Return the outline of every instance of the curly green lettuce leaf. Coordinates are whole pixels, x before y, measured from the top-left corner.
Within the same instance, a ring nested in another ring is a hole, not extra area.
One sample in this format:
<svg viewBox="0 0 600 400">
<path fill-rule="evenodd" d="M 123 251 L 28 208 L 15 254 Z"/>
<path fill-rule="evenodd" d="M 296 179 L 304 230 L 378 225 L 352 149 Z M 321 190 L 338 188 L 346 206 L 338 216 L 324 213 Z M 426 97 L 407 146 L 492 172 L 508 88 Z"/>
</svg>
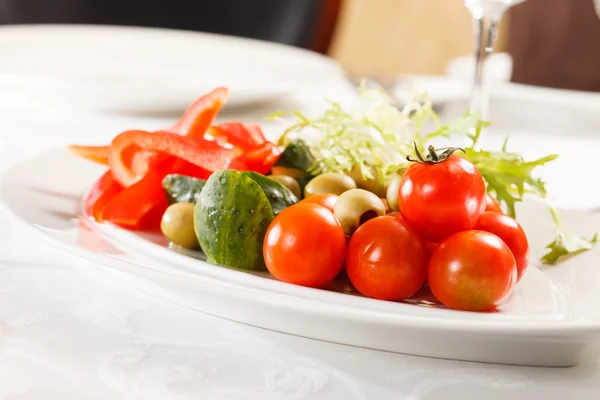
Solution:
<svg viewBox="0 0 600 400">
<path fill-rule="evenodd" d="M 284 131 L 279 143 L 282 147 L 299 137 L 308 144 L 317 161 L 311 172 L 316 173 L 349 171 L 358 166 L 364 178 L 379 178 L 383 183 L 387 183 L 397 171 L 405 167 L 407 162 L 405 156 L 411 152 L 413 143 L 422 146 L 435 137 L 444 137 L 448 138 L 457 133 L 463 133 L 467 127 L 478 126 L 486 126 L 475 115 L 467 114 L 447 125 L 441 125 L 438 116 L 433 110 L 431 100 L 425 95 L 414 94 L 402 109 L 397 108 L 394 102 L 386 93 L 379 89 L 362 85 L 360 89 L 361 102 L 355 109 L 345 110 L 336 102 L 329 102 L 329 107 L 319 116 L 312 118 L 298 112 L 290 113 L 296 121 Z M 427 125 L 432 123 L 435 129 L 429 133 L 425 130 Z M 271 118 L 281 117 L 286 114 L 276 113 Z"/>
</svg>

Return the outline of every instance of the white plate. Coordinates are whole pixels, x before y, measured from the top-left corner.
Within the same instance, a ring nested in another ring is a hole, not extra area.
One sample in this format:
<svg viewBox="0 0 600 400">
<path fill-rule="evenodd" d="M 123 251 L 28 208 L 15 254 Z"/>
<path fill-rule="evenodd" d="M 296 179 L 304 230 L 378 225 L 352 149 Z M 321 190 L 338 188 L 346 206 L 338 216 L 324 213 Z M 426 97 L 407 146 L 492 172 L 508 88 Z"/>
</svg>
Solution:
<svg viewBox="0 0 600 400">
<path fill-rule="evenodd" d="M 161 235 L 136 234 L 108 225 L 97 225 L 80 216 L 82 194 L 103 171 L 100 167 L 68 155 L 63 149 L 22 162 L 6 172 L 0 183 L 0 200 L 4 209 L 15 221 L 60 247 L 128 274 L 130 282 L 166 299 L 214 315 L 278 331 L 329 341 L 390 351 L 436 357 L 487 362 L 547 366 L 567 366 L 576 364 L 582 353 L 600 334 L 599 249 L 591 251 L 544 272 L 532 265 L 510 301 L 495 313 L 472 313 L 449 310 L 438 306 L 424 293 L 411 302 L 387 302 L 364 298 L 360 296 L 294 286 L 271 279 L 265 274 L 251 274 L 209 264 L 165 248 Z M 550 222 L 544 210 L 535 203 L 526 203 L 520 209 L 522 222 L 529 235 L 534 260 L 552 235 Z M 589 234 L 600 229 L 600 216 L 574 211 L 565 214 L 565 219 L 581 233 Z M 331 287 L 341 291 L 346 286 L 339 282 Z"/>
<path fill-rule="evenodd" d="M 395 97 L 402 103 L 409 101 L 410 91 L 415 91 L 421 93 L 426 93 L 431 100 L 434 107 L 442 107 L 453 102 L 459 102 L 463 103 L 469 100 L 471 89 L 469 85 L 460 80 L 440 75 L 423 75 L 414 74 L 410 75 L 402 75 L 398 77 L 398 82 L 394 90 Z"/>
<path fill-rule="evenodd" d="M 299 88 L 298 82 L 318 82 L 317 75 L 323 78 L 323 71 L 339 72 L 338 67 L 331 59 L 312 52 L 278 44 L 240 38 L 194 32 L 147 28 L 102 26 L 54 25 L 0 26 L 0 97 L 7 99 L 21 98 L 28 101 L 80 109 L 128 113 L 181 112 L 198 96 L 218 86 L 228 86 L 232 92 L 228 106 L 238 106 L 274 100 Z"/>
</svg>

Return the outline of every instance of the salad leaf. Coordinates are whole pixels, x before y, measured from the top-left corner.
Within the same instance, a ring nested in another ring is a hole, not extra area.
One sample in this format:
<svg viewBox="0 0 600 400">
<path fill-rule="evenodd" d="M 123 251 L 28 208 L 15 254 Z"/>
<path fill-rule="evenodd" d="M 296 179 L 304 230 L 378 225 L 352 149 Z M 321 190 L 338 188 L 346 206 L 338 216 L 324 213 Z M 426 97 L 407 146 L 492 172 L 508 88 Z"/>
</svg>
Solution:
<svg viewBox="0 0 600 400">
<path fill-rule="evenodd" d="M 509 215 L 516 218 L 515 204 L 529 194 L 546 200 L 546 183 L 534 174 L 536 169 L 558 158 L 553 154 L 534 160 L 525 160 L 521 154 L 507 150 L 507 139 L 499 152 L 479 148 L 479 141 L 482 130 L 491 124 L 486 121 L 482 121 L 476 113 L 467 112 L 447 124 L 442 125 L 427 96 L 413 93 L 411 98 L 402 109 L 397 108 L 393 100 L 379 88 L 367 88 L 363 83 L 360 88 L 361 103 L 353 110 L 344 110 L 338 103 L 330 102 L 330 107 L 320 116 L 312 118 L 298 112 L 291 113 L 296 121 L 284 131 L 279 145 L 284 145 L 300 137 L 306 144 L 316 159 L 310 173 L 346 172 L 358 166 L 365 178 L 377 177 L 386 185 L 396 172 L 408 166 L 406 156 L 413 153 L 413 146 L 425 149 L 431 140 L 438 138 L 470 140 L 463 156 L 476 166 L 485 180 L 488 192 L 501 204 Z M 542 262 L 549 264 L 590 249 L 597 241 L 597 235 L 590 240 L 576 236 L 567 230 L 561 222 L 558 211 L 550 205 L 549 209 L 555 225 L 556 239 L 547 246 L 549 252 L 542 258 Z M 273 118 L 283 117 L 286 113 L 277 113 Z"/>
<path fill-rule="evenodd" d="M 515 202 L 522 201 L 525 194 L 532 194 L 542 198 L 546 197 L 545 182 L 541 179 L 533 176 L 533 172 L 536 168 L 556 159 L 558 155 L 551 155 L 532 161 L 525 161 L 520 154 L 506 151 L 493 152 L 471 148 L 465 149 L 464 157 L 473 163 L 478 169 L 486 182 L 488 191 L 500 204 L 504 204 L 506 212 L 512 217 L 516 217 Z"/>
<path fill-rule="evenodd" d="M 594 234 L 592 238 L 588 239 L 574 235 L 571 231 L 566 228 L 561 220 L 559 213 L 555 208 L 550 207 L 550 211 L 556 228 L 556 236 L 554 241 L 545 247 L 549 250 L 540 260 L 545 264 L 555 264 L 566 259 L 591 249 L 597 243 L 598 237 L 598 233 Z"/>
</svg>

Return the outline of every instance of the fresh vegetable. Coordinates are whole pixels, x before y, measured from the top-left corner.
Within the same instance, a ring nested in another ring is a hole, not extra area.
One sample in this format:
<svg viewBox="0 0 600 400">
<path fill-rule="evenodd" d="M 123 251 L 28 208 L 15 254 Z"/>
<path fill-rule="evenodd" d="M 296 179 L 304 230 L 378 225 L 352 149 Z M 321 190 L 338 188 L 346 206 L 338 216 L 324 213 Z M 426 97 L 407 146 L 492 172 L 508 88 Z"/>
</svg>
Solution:
<svg viewBox="0 0 600 400">
<path fill-rule="evenodd" d="M 277 167 L 293 168 L 302 171 L 303 175 L 313 175 L 313 169 L 317 166 L 317 162 L 310 149 L 303 140 L 297 139 L 287 144 L 276 164 Z"/>
<path fill-rule="evenodd" d="M 71 145 L 67 148 L 72 155 L 78 156 L 103 165 L 108 165 L 108 156 L 109 146 L 83 146 Z"/>
<path fill-rule="evenodd" d="M 109 146 L 68 146 L 71 153 L 108 166 L 110 171 L 97 186 L 103 193 L 109 185 L 105 182 L 110 174 L 114 181 L 112 188 L 105 196 L 98 195 L 98 190 L 88 197 L 86 207 L 98 222 L 103 222 L 103 213 L 92 211 L 108 208 L 111 219 L 125 227 L 157 229 L 161 220 L 153 214 L 159 211 L 153 211 L 147 216 L 148 208 L 159 210 L 163 205 L 162 178 L 175 173 L 189 178 L 178 178 L 174 181 L 166 180 L 167 185 L 182 183 L 186 179 L 191 183 L 192 178 L 206 179 L 216 170 L 233 169 L 245 171 L 254 171 L 264 174 L 268 173 L 282 152 L 274 143 L 267 141 L 259 126 L 234 122 L 211 125 L 227 98 L 227 88 L 217 88 L 192 104 L 177 123 L 169 128 L 152 132 L 130 130 L 117 135 Z M 169 195 L 169 201 L 196 201 L 186 196 L 194 196 L 199 187 L 186 194 Z M 108 204 L 109 194 L 120 195 L 119 207 Z M 158 193 L 160 188 L 161 194 L 158 199 L 148 199 L 154 193 Z M 147 193 L 140 191 L 139 187 L 147 188 Z M 123 204 L 124 198 L 131 203 Z M 173 186 L 173 190 L 184 190 Z M 139 210 L 135 204 L 141 204 Z"/>
<path fill-rule="evenodd" d="M 199 244 L 194 231 L 194 203 L 182 202 L 170 205 L 164 213 L 161 220 L 161 231 L 168 240 L 175 245 L 190 249 L 197 248 Z"/>
<path fill-rule="evenodd" d="M 503 214 L 503 212 L 497 201 L 488 193 L 486 193 L 486 197 L 485 202 L 486 200 L 486 206 L 485 211 L 488 212 L 494 212 Z"/>
<path fill-rule="evenodd" d="M 598 238 L 598 233 L 594 234 L 590 240 L 574 235 L 569 229 L 565 227 L 557 211 L 553 208 L 551 208 L 551 213 L 556 230 L 556 239 L 546 247 L 549 251 L 543 256 L 541 261 L 547 264 L 552 264 L 564 260 L 591 249 L 597 244 Z"/>
<path fill-rule="evenodd" d="M 423 158 L 417 149 L 417 159 L 406 171 L 400 184 L 398 199 L 398 204 L 404 218 L 428 241 L 438 242 L 457 232 L 473 229 L 478 219 L 483 213 L 485 209 L 485 197 L 486 193 L 485 184 L 481 175 L 473 164 L 466 160 L 453 154 L 456 149 L 450 148 L 441 153 L 430 146 L 427 157 Z"/>
<path fill-rule="evenodd" d="M 529 263 L 529 244 L 525 232 L 517 221 L 506 215 L 495 212 L 485 212 L 478 220 L 475 229 L 488 232 L 497 236 L 505 242 L 511 251 L 516 261 L 517 273 L 517 283 L 521 279 Z"/>
<path fill-rule="evenodd" d="M 184 113 L 178 122 L 167 130 L 191 137 L 203 138 L 207 129 L 212 123 L 223 106 L 226 102 L 228 97 L 228 88 L 219 87 L 209 93 L 198 98 Z"/>
<path fill-rule="evenodd" d="M 168 174 L 163 180 L 162 185 L 167 195 L 170 204 L 179 203 L 196 203 L 200 195 L 202 189 L 206 183 L 206 180 L 196 178 L 177 174 Z"/>
<path fill-rule="evenodd" d="M 369 174 L 364 174 L 362 169 L 356 164 L 351 170 L 346 172 L 350 177 L 354 180 L 357 187 L 371 192 L 382 198 L 386 196 L 386 187 L 384 183 L 376 174 L 374 170 L 369 171 Z"/>
<path fill-rule="evenodd" d="M 302 198 L 301 193 L 300 186 L 298 182 L 293 178 L 289 176 L 285 175 L 271 175 L 267 178 L 277 181 L 291 191 L 298 199 Z"/>
<path fill-rule="evenodd" d="M 428 274 L 428 281 L 432 292 L 437 299 L 445 305 L 456 310 L 479 311 L 487 311 L 496 308 L 511 294 L 517 279 L 517 269 L 514 257 L 509 247 L 499 238 L 495 235 L 487 232 L 472 230 L 457 233 L 442 241 L 433 252 L 429 261 Z"/>
<path fill-rule="evenodd" d="M 112 199 L 124 189 L 113 177 L 109 170 L 102 175 L 102 176 L 96 183 L 86 198 L 84 205 L 84 210 L 86 214 L 93 217 L 96 221 L 101 222 L 103 221 L 103 213 L 104 209 L 109 202 Z"/>
<path fill-rule="evenodd" d="M 140 230 L 155 229 L 159 227 L 162 216 L 169 205 L 166 195 L 161 185 L 164 176 L 158 173 L 151 171 L 136 183 L 124 189 L 110 200 L 105 206 L 102 212 L 102 220 L 113 223 L 122 227 L 134 230 Z"/>
<path fill-rule="evenodd" d="M 280 183 L 255 172 L 245 172 L 244 174 L 252 179 L 260 186 L 270 203 L 272 208 L 273 214 L 277 215 L 285 209 L 290 206 L 297 203 L 299 200 L 292 192 Z"/>
<path fill-rule="evenodd" d="M 209 261 L 238 269 L 255 271 L 265 269 L 265 265 L 262 252 L 263 242 L 266 232 L 274 217 L 272 209 L 268 199 L 258 183 L 248 176 L 240 172 L 232 170 L 224 170 L 213 173 L 202 190 L 199 200 L 196 204 L 194 219 L 194 228 L 199 242 Z"/>
<path fill-rule="evenodd" d="M 551 155 L 535 160 L 524 160 L 520 154 L 508 151 L 506 142 L 500 151 L 491 151 L 479 148 L 479 137 L 482 129 L 491 124 L 480 120 L 477 114 L 468 112 L 445 125 L 441 124 L 428 98 L 415 93 L 402 110 L 398 109 L 394 101 L 383 91 L 363 85 L 361 89 L 361 102 L 353 109 L 346 110 L 334 102 L 320 115 L 313 117 L 295 111 L 292 115 L 296 119 L 285 131 L 279 143 L 284 145 L 298 139 L 304 141 L 315 158 L 314 173 L 333 172 L 345 172 L 358 167 L 366 178 L 379 178 L 384 185 L 389 184 L 395 174 L 407 166 L 405 156 L 412 153 L 413 143 L 419 148 L 426 148 L 433 140 L 450 138 L 458 143 L 468 143 L 464 154 L 459 154 L 473 163 L 482 175 L 488 191 L 503 205 L 510 216 L 516 218 L 514 205 L 528 195 L 546 199 L 545 182 L 534 174 L 538 168 L 556 159 L 557 155 Z M 596 242 L 595 238 L 587 239 L 575 236 L 561 223 L 557 210 L 549 207 L 556 225 L 556 239 L 548 248 L 548 252 L 542 259 L 543 263 L 554 264 L 564 257 L 590 249 Z M 279 119 L 287 113 L 272 114 L 272 119 Z M 432 130 L 427 130 L 431 125 L 436 127 Z"/>
<path fill-rule="evenodd" d="M 289 207 L 277 216 L 269 228 L 265 237 L 263 250 L 266 264 L 268 269 L 276 278 L 285 282 L 312 287 L 322 287 L 335 278 L 341 270 L 343 265 L 346 251 L 346 239 L 342 228 L 332 212 L 320 205 L 306 202 Z"/>
<path fill-rule="evenodd" d="M 184 162 L 189 163 L 192 176 L 205 179 L 214 171 L 228 168 L 235 155 L 235 150 L 222 147 L 218 143 L 200 138 L 191 138 L 168 132 L 151 133 L 146 131 L 132 130 L 121 133 L 114 138 L 110 146 L 109 159 L 111 171 L 116 179 L 124 186 L 128 186 L 138 181 L 141 177 L 128 167 L 126 160 L 127 149 L 132 147 L 166 154 Z M 153 169 L 157 170 L 159 166 L 153 165 Z M 169 169 L 173 168 L 169 164 Z"/>
<path fill-rule="evenodd" d="M 403 175 L 399 173 L 395 174 L 390 182 L 386 191 L 386 199 L 390 210 L 395 211 L 399 211 L 398 198 L 399 190 Z"/>
<path fill-rule="evenodd" d="M 356 184 L 352 178 L 344 174 L 338 173 L 325 173 L 315 177 L 307 183 L 304 189 L 304 197 L 306 198 L 318 194 L 324 194 L 328 193 L 340 195 L 346 191 L 353 189 L 356 189 Z"/>
<path fill-rule="evenodd" d="M 271 170 L 272 175 L 283 175 L 292 177 L 298 179 L 303 178 L 312 179 L 312 176 L 308 175 L 303 171 L 300 169 L 274 165 Z"/>
<path fill-rule="evenodd" d="M 373 193 L 362 189 L 352 189 L 341 194 L 334 207 L 334 214 L 340 222 L 346 235 L 351 236 L 357 230 L 359 226 L 363 224 L 370 219 L 385 215 L 385 207 L 383 201 Z"/>
<path fill-rule="evenodd" d="M 425 281 L 427 274 L 428 252 L 426 243 L 406 221 L 388 216 L 373 219 L 360 226 L 349 241 L 346 262 L 346 269 L 349 279 L 358 291 L 367 296 L 383 300 L 401 300 L 412 296 L 421 288 Z"/>
<path fill-rule="evenodd" d="M 239 122 L 229 122 L 210 126 L 207 133 L 217 139 L 221 138 L 225 139 L 225 142 L 246 151 L 251 150 L 267 142 L 260 128 L 256 126 L 248 126 Z"/>
<path fill-rule="evenodd" d="M 326 194 L 320 194 L 311 196 L 302 200 L 301 203 L 313 203 L 321 205 L 327 208 L 333 212 L 336 203 L 340 196 L 328 193 Z"/>
</svg>

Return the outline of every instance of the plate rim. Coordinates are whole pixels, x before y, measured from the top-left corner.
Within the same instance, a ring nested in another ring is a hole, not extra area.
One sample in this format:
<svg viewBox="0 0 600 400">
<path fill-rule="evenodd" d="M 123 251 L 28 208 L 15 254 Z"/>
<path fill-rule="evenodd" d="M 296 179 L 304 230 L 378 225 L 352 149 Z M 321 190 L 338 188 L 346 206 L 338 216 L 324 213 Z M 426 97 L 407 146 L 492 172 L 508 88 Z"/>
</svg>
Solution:
<svg viewBox="0 0 600 400">
<path fill-rule="evenodd" d="M 360 319 L 366 322 L 415 328 L 445 331 L 463 332 L 467 334 L 476 333 L 493 333 L 505 336 L 550 336 L 571 334 L 575 336 L 600 334 L 600 320 L 524 320 L 520 321 L 499 318 L 483 320 L 469 319 L 446 319 L 429 316 L 404 315 L 400 313 L 395 315 L 386 310 L 381 311 L 368 308 L 357 308 L 350 305 L 325 302 L 321 299 L 301 297 L 294 294 L 268 291 L 242 285 L 237 282 L 231 283 L 212 277 L 198 274 L 194 277 L 204 283 L 219 283 L 221 287 L 232 286 L 241 291 L 273 297 L 281 300 L 289 308 L 299 301 L 316 303 L 320 306 L 309 310 L 314 313 L 318 311 L 323 316 L 329 317 L 334 313 L 344 312 L 346 318 L 353 320 Z M 6 188 L 11 182 L 11 172 L 24 167 L 30 162 L 52 156 L 60 156 L 78 160 L 63 148 L 51 149 L 20 160 L 6 168 L 0 176 L 0 210 L 14 223 L 34 233 L 46 241 L 64 251 L 100 265 L 115 268 L 106 264 L 122 263 L 152 270 L 157 273 L 166 274 L 180 278 L 185 278 L 149 266 L 118 259 L 109 255 L 89 250 L 61 239 L 47 231 L 44 227 L 28 221 L 20 216 L 7 201 L 5 194 Z M 331 295 L 352 297 L 351 295 L 317 289 L 300 287 L 283 282 L 275 281 L 278 285 L 287 285 L 307 293 L 324 292 Z M 177 259 L 185 257 L 189 262 L 190 257 L 152 243 L 147 244 L 156 248 L 157 252 L 168 252 Z M 227 268 L 229 272 L 263 281 L 268 279 L 224 267 L 218 268 Z M 209 267 L 213 266 L 201 260 L 193 260 Z M 463 311 L 443 310 L 458 315 Z M 396 303 L 408 307 L 419 307 L 414 305 L 403 303 Z M 362 301 L 382 301 L 373 299 L 361 298 Z M 120 243 L 128 248 L 133 249 L 129 243 Z M 109 241 L 119 240 L 109 234 Z M 307 307 L 299 307 L 303 312 L 307 312 Z M 178 268 L 181 268 L 181 262 L 177 262 Z M 142 254 L 141 259 L 148 261 Z M 135 276 L 135 272 L 127 272 Z M 105 238 L 106 232 L 101 236 Z M 140 241 L 145 239 L 135 238 Z"/>
</svg>

